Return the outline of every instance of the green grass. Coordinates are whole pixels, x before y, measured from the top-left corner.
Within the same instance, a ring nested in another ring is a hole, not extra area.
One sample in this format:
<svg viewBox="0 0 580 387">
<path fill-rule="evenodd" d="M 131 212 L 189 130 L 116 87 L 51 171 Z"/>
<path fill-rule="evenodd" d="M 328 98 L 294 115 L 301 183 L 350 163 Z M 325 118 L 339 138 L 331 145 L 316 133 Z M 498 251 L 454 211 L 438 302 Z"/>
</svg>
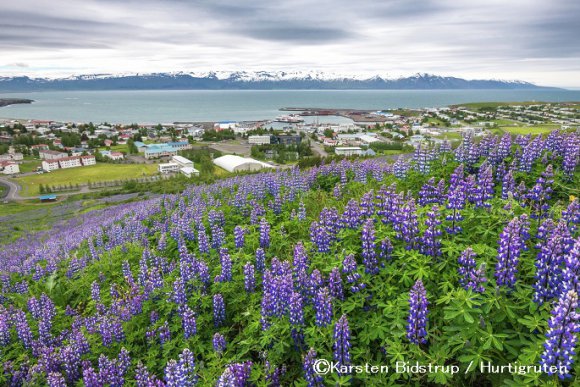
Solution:
<svg viewBox="0 0 580 387">
<path fill-rule="evenodd" d="M 461 140 L 462 138 L 462 134 L 458 132 L 445 132 L 440 135 L 436 136 L 436 138 L 443 139 L 447 139 L 451 141 L 456 140 Z"/>
<path fill-rule="evenodd" d="M 42 208 L 52 207 L 58 204 L 57 202 L 45 203 L 41 203 L 37 198 L 32 200 L 20 201 L 14 201 L 4 204 L 0 204 L 0 212 L 2 216 L 11 215 L 17 214 Z"/>
<path fill-rule="evenodd" d="M 22 187 L 21 196 L 35 196 L 39 194 L 39 184 L 52 186 L 67 185 L 85 184 L 88 182 L 95 182 L 121 180 L 136 178 L 156 174 L 158 166 L 155 164 L 114 164 L 98 163 L 97 165 L 58 170 L 48 173 L 37 175 L 33 175 L 19 178 L 17 181 Z"/>
<path fill-rule="evenodd" d="M 526 126 L 502 126 L 501 128 L 502 130 L 512 134 L 520 134 L 525 135 L 530 134 L 535 135 L 548 133 L 552 131 L 560 128 L 560 125 L 554 124 L 546 124 L 548 125 Z"/>
<path fill-rule="evenodd" d="M 39 160 L 28 160 L 30 161 L 25 161 L 19 165 L 20 172 L 23 173 L 31 172 L 36 170 L 40 165 L 41 167 L 41 161 Z"/>
<path fill-rule="evenodd" d="M 99 151 L 103 152 L 101 151 L 109 150 L 113 152 L 128 152 L 128 147 L 125 143 L 125 145 L 116 145 L 108 147 L 103 147 L 99 148 Z"/>
</svg>

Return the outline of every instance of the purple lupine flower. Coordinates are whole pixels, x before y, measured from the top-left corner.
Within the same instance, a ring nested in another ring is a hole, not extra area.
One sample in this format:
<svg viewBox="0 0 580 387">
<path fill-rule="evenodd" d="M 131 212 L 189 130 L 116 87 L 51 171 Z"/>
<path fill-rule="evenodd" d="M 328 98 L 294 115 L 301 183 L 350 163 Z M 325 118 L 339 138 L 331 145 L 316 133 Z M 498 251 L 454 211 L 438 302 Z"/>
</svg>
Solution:
<svg viewBox="0 0 580 387">
<path fill-rule="evenodd" d="M 347 366 L 351 364 L 350 348 L 351 348 L 350 337 L 350 329 L 348 323 L 347 317 L 343 314 L 336 324 L 334 328 L 334 333 L 333 356 L 336 362 L 339 369 L 343 367 Z"/>
<path fill-rule="evenodd" d="M 298 220 L 300 221 L 304 221 L 306 218 L 306 209 L 304 203 L 301 201 L 299 204 L 298 216 Z"/>
<path fill-rule="evenodd" d="M 161 346 L 162 345 L 170 340 L 171 336 L 169 326 L 167 321 L 164 321 L 163 325 L 158 328 L 159 338 Z"/>
<path fill-rule="evenodd" d="M 367 286 L 365 284 L 360 282 L 361 276 L 357 271 L 357 264 L 353 254 L 344 256 L 346 257 L 343 260 L 343 271 L 347 276 L 347 282 L 352 285 L 350 288 L 351 292 L 356 293 Z"/>
<path fill-rule="evenodd" d="M 225 323 L 226 315 L 225 305 L 224 300 L 222 295 L 218 293 L 213 296 L 213 309 L 214 327 L 218 327 Z"/>
<path fill-rule="evenodd" d="M 308 271 L 309 267 L 309 259 L 303 244 L 299 242 L 294 246 L 293 263 L 293 271 L 294 281 L 295 287 L 297 291 L 303 294 L 305 293 L 309 285 Z"/>
<path fill-rule="evenodd" d="M 192 352 L 186 347 L 179 356 L 179 360 L 178 365 L 182 374 L 186 377 L 182 378 L 183 382 L 181 385 L 183 387 L 192 387 L 196 385 L 198 380 L 197 376 L 195 373 L 195 358 Z"/>
<path fill-rule="evenodd" d="M 172 299 L 180 308 L 184 306 L 187 302 L 187 300 L 184 281 L 183 280 L 181 276 L 178 276 L 175 281 L 173 285 L 173 288 Z"/>
<path fill-rule="evenodd" d="M 209 254 L 210 248 L 210 246 L 208 238 L 205 227 L 203 224 L 199 224 L 198 227 L 198 237 L 197 235 L 199 253 L 203 255 L 204 254 Z"/>
<path fill-rule="evenodd" d="M 406 243 L 405 249 L 409 250 L 414 249 L 418 242 L 418 237 L 419 231 L 416 210 L 414 198 L 410 198 L 403 206 L 397 217 L 396 224 L 397 237 Z"/>
<path fill-rule="evenodd" d="M 580 141 L 577 140 L 575 141 L 570 140 L 566 145 L 565 152 L 563 157 L 562 168 L 567 179 L 567 180 L 572 181 L 573 179 L 574 173 L 578 164 L 580 156 Z"/>
<path fill-rule="evenodd" d="M 393 246 L 390 239 L 386 237 L 380 242 L 379 258 L 383 261 L 382 264 L 384 267 L 384 261 L 390 260 L 392 257 L 391 255 L 393 251 Z"/>
<path fill-rule="evenodd" d="M 220 248 L 219 251 L 220 261 L 221 267 L 221 271 L 220 275 L 216 276 L 215 282 L 227 282 L 231 281 L 232 277 L 232 261 L 227 248 Z"/>
<path fill-rule="evenodd" d="M 95 303 L 99 303 L 101 300 L 100 292 L 100 288 L 98 283 L 97 281 L 93 281 L 91 285 L 91 297 Z"/>
<path fill-rule="evenodd" d="M 213 335 L 212 343 L 215 353 L 221 354 L 225 351 L 226 347 L 226 341 L 224 336 L 217 332 Z"/>
<path fill-rule="evenodd" d="M 410 164 L 401 156 L 399 156 L 393 166 L 393 174 L 398 178 L 403 179 L 406 177 L 407 173 L 410 168 Z"/>
<path fill-rule="evenodd" d="M 439 210 L 437 206 L 433 206 L 432 210 L 427 213 L 427 218 L 425 222 L 426 228 L 424 233 L 420 239 L 420 251 L 422 254 L 434 257 L 437 257 L 441 255 L 441 241 L 439 238 L 442 234 L 440 228 L 441 222 L 439 219 Z"/>
<path fill-rule="evenodd" d="M 364 223 L 362 230 L 362 234 L 361 238 L 362 244 L 362 252 L 363 262 L 365 266 L 365 272 L 372 274 L 377 274 L 379 271 L 377 258 L 375 248 L 375 232 L 374 221 L 371 219 L 367 219 Z"/>
<path fill-rule="evenodd" d="M 48 373 L 47 378 L 46 380 L 49 387 L 65 387 L 67 386 L 66 382 L 64 378 L 60 372 L 52 372 Z"/>
<path fill-rule="evenodd" d="M 562 293 L 566 293 L 570 290 L 574 290 L 577 294 L 580 289 L 580 239 L 577 239 L 567 255 L 565 255 L 564 263 L 565 263 L 564 269 L 562 273 L 562 280 L 561 289 Z"/>
<path fill-rule="evenodd" d="M 239 249 L 239 248 L 243 248 L 245 243 L 245 229 L 240 226 L 236 226 L 234 229 L 234 237 L 235 247 Z"/>
<path fill-rule="evenodd" d="M 483 285 L 487 280 L 485 276 L 485 266 L 483 266 L 479 269 L 477 269 L 475 260 L 476 254 L 471 247 L 467 247 L 462 253 L 458 259 L 459 266 L 458 271 L 460 276 L 459 281 L 462 287 L 467 290 L 472 290 L 479 293 L 483 293 L 485 289 Z"/>
<path fill-rule="evenodd" d="M 481 207 L 490 208 L 491 206 L 489 200 L 493 198 L 494 188 L 493 171 L 492 166 L 485 162 L 480 168 L 479 173 L 477 177 L 477 186 L 475 190 L 474 189 L 473 201 L 476 207 Z"/>
<path fill-rule="evenodd" d="M 135 375 L 136 387 L 165 387 L 165 384 L 154 375 L 149 373 L 148 368 L 139 361 L 136 367 L 135 371 Z"/>
<path fill-rule="evenodd" d="M 289 301 L 293 288 L 292 272 L 288 262 L 281 262 L 276 257 L 272 261 L 271 269 L 265 271 L 263 279 L 262 315 L 264 323 L 267 322 L 267 318 L 272 316 L 281 317 L 287 314 Z M 263 325 L 263 328 L 267 328 L 267 325 Z"/>
<path fill-rule="evenodd" d="M 564 219 L 568 228 L 569 228 L 570 233 L 574 233 L 577 229 L 580 224 L 580 201 L 576 198 L 571 201 L 566 210 L 562 210 L 562 219 Z"/>
<path fill-rule="evenodd" d="M 532 215 L 531 213 L 532 218 L 536 218 L 540 219 L 546 216 L 546 213 L 549 208 L 548 200 L 551 199 L 553 179 L 553 169 L 551 165 L 548 165 L 545 170 L 536 181 L 536 183 L 527 194 L 526 198 L 531 203 Z"/>
<path fill-rule="evenodd" d="M 255 290 L 255 274 L 254 265 L 253 265 L 249 262 L 248 262 L 244 265 L 243 269 L 244 275 L 244 286 L 247 293 L 253 293 Z"/>
<path fill-rule="evenodd" d="M 218 380 L 216 387 L 243 387 L 247 386 L 247 382 L 250 377 L 252 362 L 247 362 L 243 363 L 237 363 L 228 365 Z"/>
<path fill-rule="evenodd" d="M 419 192 L 418 201 L 419 205 L 424 206 L 431 204 L 443 204 L 443 196 L 445 184 L 444 180 L 440 180 L 440 181 L 436 186 L 434 177 L 432 177 L 424 184 Z"/>
<path fill-rule="evenodd" d="M 426 343 L 427 332 L 426 330 L 428 318 L 427 319 L 428 308 L 427 310 L 428 304 L 425 288 L 421 280 L 417 280 L 409 294 L 409 303 L 410 307 L 409 312 L 407 330 L 407 337 L 411 343 L 418 344 Z"/>
<path fill-rule="evenodd" d="M 296 326 L 300 326 L 304 324 L 303 300 L 301 294 L 293 291 L 290 297 L 289 310 L 289 317 L 291 325 Z"/>
<path fill-rule="evenodd" d="M 562 269 L 561 267 L 564 262 L 564 256 L 568 253 L 569 247 L 567 241 L 571 239 L 568 229 L 562 221 L 558 226 L 549 236 L 546 242 L 541 244 L 540 249 L 535 263 L 536 269 L 535 277 L 536 281 L 533 286 L 535 291 L 533 298 L 534 302 L 541 304 L 560 295 L 562 287 Z"/>
<path fill-rule="evenodd" d="M 303 363 L 303 367 L 304 375 L 308 387 L 320 387 L 324 386 L 323 378 L 319 374 L 315 372 L 314 367 L 317 361 L 316 357 L 317 355 L 316 351 L 312 348 L 311 348 L 304 357 Z"/>
<path fill-rule="evenodd" d="M 540 364 L 547 369 L 548 374 L 553 376 L 552 365 L 558 368 L 558 377 L 562 380 L 572 377 L 569 373 L 572 367 L 576 355 L 575 350 L 577 339 L 577 333 L 580 332 L 580 315 L 577 311 L 578 307 L 578 296 L 575 291 L 571 290 L 562 295 L 552 312 L 552 316 L 548 324 L 548 329 L 544 346 L 545 350 L 541 356 Z"/>
<path fill-rule="evenodd" d="M 27 318 L 26 313 L 21 310 L 17 310 L 13 315 L 13 323 L 16 329 L 17 334 L 18 338 L 22 341 L 24 348 L 30 348 L 32 344 L 33 338 L 32 334 Z"/>
<path fill-rule="evenodd" d="M 374 196 L 374 191 L 372 190 L 363 195 L 360 202 L 361 214 L 363 217 L 367 218 L 371 217 L 374 213 L 375 212 L 375 208 L 373 200 Z"/>
<path fill-rule="evenodd" d="M 496 280 L 498 286 L 506 286 L 513 288 L 516 282 L 515 274 L 517 273 L 517 268 L 519 261 L 519 257 L 521 253 L 525 248 L 525 242 L 528 238 L 529 223 L 524 215 L 520 218 L 514 218 L 503 230 L 500 235 L 496 268 L 495 274 Z"/>
<path fill-rule="evenodd" d="M 184 336 L 186 339 L 194 336 L 197 332 L 197 328 L 195 315 L 189 306 L 185 306 L 185 307 L 182 313 L 182 327 L 184 331 Z"/>
<path fill-rule="evenodd" d="M 507 200 L 511 192 L 512 197 L 516 191 L 516 183 L 513 175 L 513 171 L 511 168 L 504 176 L 502 182 L 502 192 L 501 197 L 503 200 Z"/>
<path fill-rule="evenodd" d="M 324 287 L 318 290 L 314 299 L 313 306 L 315 313 L 315 321 L 316 325 L 322 327 L 326 326 L 331 323 L 332 315 L 332 299 L 329 292 L 328 288 Z"/>
<path fill-rule="evenodd" d="M 186 375 L 182 371 L 177 362 L 172 358 L 167 364 L 165 368 L 165 379 L 167 387 L 179 387 L 185 384 Z"/>
<path fill-rule="evenodd" d="M 255 256 L 256 262 L 256 269 L 259 273 L 263 273 L 265 269 L 265 253 L 264 249 L 260 248 L 258 248 L 257 247 Z"/>
<path fill-rule="evenodd" d="M 362 224 L 361 209 L 359 205 L 355 199 L 350 199 L 345 208 L 343 213 L 341 217 L 341 222 L 345 228 L 356 229 Z"/>
<path fill-rule="evenodd" d="M 259 231 L 260 229 L 259 243 L 260 241 L 260 247 L 264 249 L 268 248 L 270 245 L 270 226 L 266 219 L 262 218 L 260 222 Z"/>
<path fill-rule="evenodd" d="M 225 232 L 223 228 L 224 227 L 219 224 L 212 224 L 210 229 L 211 233 L 211 247 L 217 249 L 218 249 L 224 245 L 225 241 L 225 236 L 226 238 Z"/>
<path fill-rule="evenodd" d="M 310 236 L 311 240 L 317 247 L 317 251 L 323 253 L 330 252 L 330 248 L 331 238 L 330 234 L 327 228 L 323 225 L 316 221 L 312 221 L 310 228 Z"/>
<path fill-rule="evenodd" d="M 340 300 L 344 300 L 344 296 L 342 280 L 339 268 L 338 267 L 334 267 L 331 272 L 329 276 L 329 287 L 331 296 L 336 299 Z"/>
<path fill-rule="evenodd" d="M 99 376 L 95 371 L 88 360 L 84 360 L 86 361 L 83 361 L 83 382 L 86 387 L 102 387 L 103 383 L 99 380 Z"/>
</svg>

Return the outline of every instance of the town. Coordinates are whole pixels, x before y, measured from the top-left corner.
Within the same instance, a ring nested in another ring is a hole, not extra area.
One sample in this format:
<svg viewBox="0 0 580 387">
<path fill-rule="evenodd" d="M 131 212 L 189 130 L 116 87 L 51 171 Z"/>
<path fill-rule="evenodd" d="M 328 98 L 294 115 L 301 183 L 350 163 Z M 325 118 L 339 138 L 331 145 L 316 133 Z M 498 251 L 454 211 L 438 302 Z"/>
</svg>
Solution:
<svg viewBox="0 0 580 387">
<path fill-rule="evenodd" d="M 287 167 L 310 160 L 331 157 L 390 157 L 412 152 L 420 147 L 455 146 L 465 135 L 480 136 L 505 133 L 525 135 L 544 134 L 556 129 L 575 130 L 580 126 L 579 104 L 554 103 L 477 103 L 448 107 L 416 109 L 397 109 L 378 111 L 288 108 L 283 110 L 301 111 L 299 114 L 283 115 L 274 120 L 247 122 L 234 121 L 144 124 L 77 123 L 34 120 L 3 120 L 0 124 L 0 174 L 4 174 L 0 181 L 22 189 L 13 195 L 4 194 L 9 199 L 25 199 L 48 193 L 84 191 L 124 185 L 128 180 L 145 182 L 177 177 L 192 179 L 205 175 L 225 176 L 229 174 Z M 306 124 L 304 118 L 316 115 L 316 120 Z M 344 119 L 339 123 L 324 122 L 339 117 Z"/>
</svg>

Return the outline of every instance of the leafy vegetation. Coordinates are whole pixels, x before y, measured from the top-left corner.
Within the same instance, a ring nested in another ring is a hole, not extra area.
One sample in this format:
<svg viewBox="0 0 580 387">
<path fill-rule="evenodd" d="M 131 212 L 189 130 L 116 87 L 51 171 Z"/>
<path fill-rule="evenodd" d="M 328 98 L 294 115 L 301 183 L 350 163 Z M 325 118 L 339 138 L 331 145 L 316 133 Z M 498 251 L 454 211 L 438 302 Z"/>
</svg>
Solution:
<svg viewBox="0 0 580 387">
<path fill-rule="evenodd" d="M 453 153 L 448 149 L 419 149 L 410 160 L 401 158 L 393 165 L 379 159 L 327 161 L 303 172 L 297 169 L 227 178 L 211 184 L 187 186 L 181 193 L 85 213 L 47 236 L 16 241 L 0 252 L 0 270 L 3 274 L 0 313 L 0 338 L 4 372 L 0 374 L 0 384 L 147 385 L 254 385 L 258 386 L 377 385 L 577 385 L 580 368 L 573 352 L 555 354 L 566 365 L 551 376 L 544 372 L 483 372 L 480 364 L 536 366 L 552 364 L 543 343 L 570 350 L 576 343 L 578 268 L 580 264 L 580 205 L 574 197 L 579 179 L 580 137 L 553 131 L 549 137 L 486 137 L 478 143 L 467 137 Z M 317 376 L 313 367 L 318 358 L 336 362 L 339 371 Z M 364 373 L 348 366 L 389 366 L 388 372 Z M 439 366 L 431 372 L 416 372 L 403 367 L 417 364 Z M 559 332 L 568 332 L 565 343 L 558 339 Z M 238 383 L 225 381 L 235 373 Z"/>
</svg>

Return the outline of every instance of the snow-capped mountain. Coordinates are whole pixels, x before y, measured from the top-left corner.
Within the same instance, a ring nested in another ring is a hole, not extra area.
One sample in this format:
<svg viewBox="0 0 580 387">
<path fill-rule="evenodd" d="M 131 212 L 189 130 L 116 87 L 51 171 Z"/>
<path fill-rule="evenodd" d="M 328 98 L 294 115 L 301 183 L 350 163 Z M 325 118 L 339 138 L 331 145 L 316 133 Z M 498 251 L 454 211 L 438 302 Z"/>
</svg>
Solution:
<svg viewBox="0 0 580 387">
<path fill-rule="evenodd" d="M 84 90 L 150 90 L 206 89 L 210 90 L 229 89 L 534 89 L 542 87 L 523 81 L 485 80 L 469 80 L 453 77 L 445 77 L 428 74 L 417 74 L 406 77 L 391 78 L 387 75 L 364 76 L 312 71 L 207 71 L 203 72 L 182 72 L 139 74 L 100 74 L 76 75 L 64 78 L 31 78 L 26 76 L 16 77 L 0 77 L 0 91 Z"/>
</svg>

